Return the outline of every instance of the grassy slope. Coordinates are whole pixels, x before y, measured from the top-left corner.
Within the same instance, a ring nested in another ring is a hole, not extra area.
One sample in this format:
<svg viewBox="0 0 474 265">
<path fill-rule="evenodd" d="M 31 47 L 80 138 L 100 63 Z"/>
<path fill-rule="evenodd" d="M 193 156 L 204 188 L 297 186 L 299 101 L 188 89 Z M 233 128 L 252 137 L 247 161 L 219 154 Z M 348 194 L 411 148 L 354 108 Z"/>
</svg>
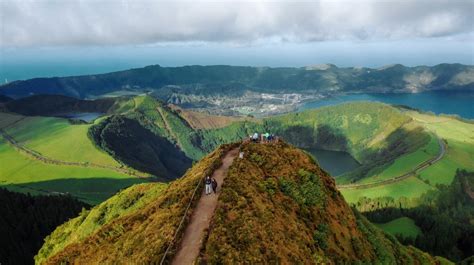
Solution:
<svg viewBox="0 0 474 265">
<path fill-rule="evenodd" d="M 76 262 L 80 264 L 103 263 L 113 264 L 118 263 L 138 263 L 142 264 L 157 263 L 174 235 L 197 183 L 201 181 L 204 175 L 208 174 L 220 165 L 222 157 L 230 146 L 221 148 L 210 154 L 196 164 L 181 178 L 169 184 L 165 190 L 155 186 L 160 184 L 150 184 L 137 187 L 132 187 L 100 205 L 96 207 L 90 212 L 84 214 L 57 228 L 47 240 L 36 258 L 37 263 L 47 260 L 46 264 L 55 264 L 67 262 Z M 79 229 L 83 220 L 87 220 L 85 224 L 86 232 Z M 144 195 L 145 200 L 139 199 L 140 194 L 153 193 L 149 195 Z M 102 224 L 99 220 L 105 220 Z M 129 211 L 125 209 L 133 209 Z"/>
<path fill-rule="evenodd" d="M 44 258 L 55 254 L 66 246 L 70 244 L 79 242 L 91 235 L 105 225 L 116 219 L 131 213 L 150 203 L 163 192 L 167 185 L 158 183 L 154 184 L 141 184 L 135 185 L 125 190 L 120 192 L 108 200 L 95 207 L 88 211 L 83 211 L 79 217 L 70 220 L 59 227 L 50 235 L 45 239 L 45 243 L 36 257 L 36 262 L 41 263 Z"/>
<path fill-rule="evenodd" d="M 411 111 L 406 113 L 424 127 L 438 137 L 447 140 L 448 146 L 447 152 L 441 160 L 427 168 L 419 172 L 417 176 L 411 177 L 399 182 L 383 186 L 365 189 L 343 190 L 342 192 L 346 200 L 351 203 L 355 203 L 362 197 L 372 198 L 389 197 L 396 199 L 403 197 L 411 199 L 420 197 L 424 192 L 434 189 L 436 184 L 450 184 L 455 176 L 456 169 L 474 170 L 474 128 L 474 124 L 463 122 L 454 118 L 425 114 Z M 394 170 L 391 172 L 382 171 L 382 176 L 389 178 L 391 173 L 396 172 L 418 162 L 412 156 L 420 157 L 425 156 L 433 152 L 438 144 L 432 142 L 437 140 L 432 138 L 429 144 L 413 153 L 401 157 L 393 164 L 384 170 Z M 372 177 L 364 181 L 368 182 L 377 179 Z"/>
<path fill-rule="evenodd" d="M 169 107 L 173 110 L 177 112 L 182 118 L 186 120 L 189 125 L 194 129 L 215 129 L 225 127 L 235 122 L 247 120 L 252 120 L 252 118 L 245 117 L 225 116 L 213 115 L 202 112 L 195 111 L 183 109 L 177 106 L 169 104 Z"/>
<path fill-rule="evenodd" d="M 90 168 L 50 164 L 41 162 L 21 153 L 1 138 L 0 143 L 0 158 L 2 162 L 0 169 L 0 185 L 9 189 L 21 192 L 29 192 L 33 194 L 41 194 L 53 192 L 69 193 L 87 203 L 96 204 L 108 198 L 119 190 L 136 183 L 145 181 L 131 176 L 106 169 Z M 90 125 L 71 125 L 66 119 L 39 117 L 27 117 L 4 113 L 0 113 L 1 128 L 9 127 L 5 130 L 22 144 L 29 148 L 39 152 L 46 157 L 63 161 L 90 162 L 108 166 L 121 166 L 118 162 L 101 150 L 95 147 L 87 136 L 87 131 Z M 12 126 L 7 126 L 18 120 L 21 120 Z"/>
<path fill-rule="evenodd" d="M 144 182 L 142 180 L 135 178 L 109 170 L 104 169 L 88 168 L 73 166 L 67 166 L 42 163 L 20 153 L 2 139 L 0 141 L 0 159 L 2 162 L 0 169 L 0 185 L 16 191 L 38 193 L 57 192 L 68 193 L 88 203 L 95 204 L 111 196 L 118 190 L 136 183 Z"/>
<path fill-rule="evenodd" d="M 297 136 L 290 135 L 287 131 L 287 138 L 296 138 L 287 141 L 292 140 L 296 142 L 302 137 L 314 137 L 313 141 L 317 139 L 317 134 L 316 130 L 318 126 L 325 125 L 330 127 L 335 135 L 343 135 L 347 143 L 348 150 L 356 159 L 360 161 L 364 159 L 364 150 L 370 148 L 382 148 L 388 145 L 384 140 L 404 124 L 409 122 L 410 118 L 404 115 L 398 110 L 388 105 L 376 103 L 364 102 L 358 102 L 356 103 L 348 103 L 306 111 L 298 113 L 293 113 L 268 119 L 269 123 L 276 122 L 282 130 L 297 126 L 309 129 L 314 133 L 311 135 Z M 337 146 L 334 146 L 337 150 Z"/>
<path fill-rule="evenodd" d="M 415 177 L 410 177 L 405 180 L 391 184 L 376 187 L 361 189 L 347 189 L 341 191 L 346 201 L 350 203 L 356 203 L 360 198 L 365 197 L 369 198 L 390 197 L 397 199 L 402 197 L 411 198 L 417 198 L 421 196 L 425 192 L 435 188 Z"/>
<path fill-rule="evenodd" d="M 427 169 L 420 172 L 420 178 L 428 180 L 432 184 L 440 183 L 443 184 L 450 184 L 454 178 L 456 169 L 460 168 L 468 170 L 474 170 L 474 124 L 463 122 L 453 118 L 423 114 L 415 112 L 409 112 L 410 116 L 443 139 L 447 140 L 448 148 L 446 156 L 440 161 Z"/>
<path fill-rule="evenodd" d="M 18 123 L 13 127 L 9 127 L 6 131 L 15 138 L 15 140 L 24 145 L 28 148 L 36 151 L 49 158 L 65 161 L 84 162 L 92 162 L 103 165 L 119 167 L 119 163 L 103 151 L 97 148 L 87 136 L 87 132 L 91 124 L 71 125 L 66 119 L 43 117 L 28 117 Z"/>
<path fill-rule="evenodd" d="M 24 116 L 13 114 L 0 112 L 0 129 L 3 129 L 13 124 L 18 121 L 20 121 L 23 117 Z"/>
<path fill-rule="evenodd" d="M 186 121 L 179 116 L 179 114 L 162 103 L 148 96 L 140 96 L 134 98 L 135 105 L 134 110 L 126 114 L 128 117 L 137 119 L 145 126 L 160 136 L 164 137 L 173 143 L 177 144 L 184 153 L 189 157 L 195 160 L 199 159 L 205 155 L 205 153 L 193 143 L 193 136 L 195 133 L 193 129 L 188 125 Z M 162 112 L 158 111 L 159 108 Z"/>
<path fill-rule="evenodd" d="M 436 136 L 431 135 L 428 143 L 415 151 L 411 153 L 402 156 L 396 159 L 392 164 L 387 167 L 381 172 L 371 176 L 362 179 L 359 183 L 367 183 L 379 181 L 396 177 L 405 174 L 409 172 L 414 168 L 419 165 L 431 158 L 436 157 L 439 153 L 439 145 Z"/>
<path fill-rule="evenodd" d="M 421 232 L 420 228 L 415 224 L 413 220 L 407 217 L 401 217 L 396 219 L 395 219 L 387 223 L 381 224 L 376 224 L 376 227 L 377 226 L 386 232 L 395 235 L 399 234 L 403 236 L 403 237 L 407 237 L 416 238 Z"/>
</svg>

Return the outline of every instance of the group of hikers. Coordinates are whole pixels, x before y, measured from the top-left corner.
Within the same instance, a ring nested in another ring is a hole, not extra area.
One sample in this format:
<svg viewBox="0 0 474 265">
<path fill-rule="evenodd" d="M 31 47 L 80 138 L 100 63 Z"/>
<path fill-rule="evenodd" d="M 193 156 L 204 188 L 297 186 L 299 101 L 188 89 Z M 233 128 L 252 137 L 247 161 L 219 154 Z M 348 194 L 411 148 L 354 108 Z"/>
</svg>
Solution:
<svg viewBox="0 0 474 265">
<path fill-rule="evenodd" d="M 244 140 L 244 142 L 247 141 L 265 143 L 278 142 L 279 138 L 273 134 L 267 133 L 259 133 L 255 133 L 249 136 L 248 140 Z M 205 195 L 210 195 L 213 191 L 216 195 L 217 191 L 218 184 L 215 178 L 208 176 L 207 175 L 204 179 L 205 187 Z M 239 158 L 241 159 L 243 158 L 244 152 L 240 151 L 242 152 L 239 152 Z"/>
<path fill-rule="evenodd" d="M 260 133 L 255 132 L 254 134 L 249 136 L 250 141 L 255 142 L 261 142 L 263 143 L 276 141 L 278 140 L 276 136 L 274 134 L 264 133 L 258 134 Z"/>
<path fill-rule="evenodd" d="M 218 184 L 215 178 L 208 176 L 206 176 L 204 180 L 205 184 L 205 193 L 206 195 L 210 195 L 212 192 L 217 193 L 217 188 Z"/>
</svg>

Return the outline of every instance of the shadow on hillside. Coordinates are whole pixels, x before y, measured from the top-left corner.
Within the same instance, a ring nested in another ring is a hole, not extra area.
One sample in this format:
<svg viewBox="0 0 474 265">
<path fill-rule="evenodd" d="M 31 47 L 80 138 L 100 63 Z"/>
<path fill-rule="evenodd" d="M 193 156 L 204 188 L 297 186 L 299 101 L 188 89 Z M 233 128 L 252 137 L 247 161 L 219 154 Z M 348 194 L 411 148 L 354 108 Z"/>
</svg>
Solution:
<svg viewBox="0 0 474 265">
<path fill-rule="evenodd" d="M 90 204 L 96 204 L 107 199 L 119 191 L 135 184 L 147 182 L 147 180 L 135 178 L 120 179 L 108 178 L 91 178 L 77 179 L 61 179 L 44 181 L 15 184 L 0 185 L 0 187 L 14 191 L 33 194 L 60 195 L 70 195 L 80 200 Z"/>
<path fill-rule="evenodd" d="M 192 166 L 192 160 L 186 156 L 184 152 L 176 145 L 171 143 L 168 139 L 158 136 L 148 129 L 142 126 L 138 121 L 120 116 L 113 116 L 99 124 L 91 127 L 89 133 L 94 142 L 116 159 L 131 167 L 154 175 L 168 181 L 181 177 L 186 170 Z"/>
<path fill-rule="evenodd" d="M 424 131 L 422 127 L 418 127 L 412 130 L 408 130 L 404 128 L 398 128 L 393 132 L 376 148 L 366 148 L 360 155 L 362 162 L 362 166 L 350 174 L 349 179 L 354 182 L 365 177 L 370 173 L 371 175 L 376 174 L 381 172 L 395 161 L 398 157 L 415 151 L 429 142 L 430 138 L 429 134 Z M 381 145 L 384 148 L 380 148 Z"/>
<path fill-rule="evenodd" d="M 303 148 L 316 148 L 325 150 L 344 151 L 348 151 L 348 140 L 344 134 L 337 129 L 324 124 L 321 124 L 315 129 L 314 127 L 299 125 L 292 126 L 282 129 L 276 130 L 286 141 L 298 147 Z"/>
</svg>

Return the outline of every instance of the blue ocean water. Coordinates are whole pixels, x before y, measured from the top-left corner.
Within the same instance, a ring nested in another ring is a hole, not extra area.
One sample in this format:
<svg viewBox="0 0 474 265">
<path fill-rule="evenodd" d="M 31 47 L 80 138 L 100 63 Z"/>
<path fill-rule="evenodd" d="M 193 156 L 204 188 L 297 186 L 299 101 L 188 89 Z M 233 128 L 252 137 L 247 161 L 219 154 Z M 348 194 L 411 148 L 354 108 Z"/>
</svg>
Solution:
<svg viewBox="0 0 474 265">
<path fill-rule="evenodd" d="M 350 94 L 328 98 L 317 101 L 305 103 L 298 109 L 301 110 L 311 109 L 353 101 L 377 101 L 389 104 L 405 105 L 410 107 L 419 109 L 425 111 L 430 111 L 439 114 L 453 114 L 458 115 L 463 118 L 474 119 L 474 91 L 430 91 L 432 92 L 427 92 L 412 94 L 411 93 L 397 94 L 392 93 L 386 94 Z"/>
</svg>

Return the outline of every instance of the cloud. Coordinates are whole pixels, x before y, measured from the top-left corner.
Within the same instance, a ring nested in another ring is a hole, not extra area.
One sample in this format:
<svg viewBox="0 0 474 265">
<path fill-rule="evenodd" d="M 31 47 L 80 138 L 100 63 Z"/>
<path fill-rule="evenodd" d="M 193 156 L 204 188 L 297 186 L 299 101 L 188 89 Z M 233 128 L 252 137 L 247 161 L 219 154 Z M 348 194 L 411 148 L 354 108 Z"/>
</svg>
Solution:
<svg viewBox="0 0 474 265">
<path fill-rule="evenodd" d="M 221 1 L 217 2 L 193 1 L 160 1 L 142 0 L 134 1 L 90 0 L 55 0 L 51 1 L 11 0 L 1 0 L 0 5 L 0 43 L 1 47 L 120 45 L 211 42 L 223 42 L 238 45 L 247 45 L 262 42 L 312 42 L 348 40 L 354 41 L 395 40 L 473 35 L 474 27 L 474 5 L 472 1 L 446 0 L 395 0 L 329 1 L 297 2 L 281 1 L 277 2 L 265 1 L 252 2 L 246 1 Z"/>
</svg>

